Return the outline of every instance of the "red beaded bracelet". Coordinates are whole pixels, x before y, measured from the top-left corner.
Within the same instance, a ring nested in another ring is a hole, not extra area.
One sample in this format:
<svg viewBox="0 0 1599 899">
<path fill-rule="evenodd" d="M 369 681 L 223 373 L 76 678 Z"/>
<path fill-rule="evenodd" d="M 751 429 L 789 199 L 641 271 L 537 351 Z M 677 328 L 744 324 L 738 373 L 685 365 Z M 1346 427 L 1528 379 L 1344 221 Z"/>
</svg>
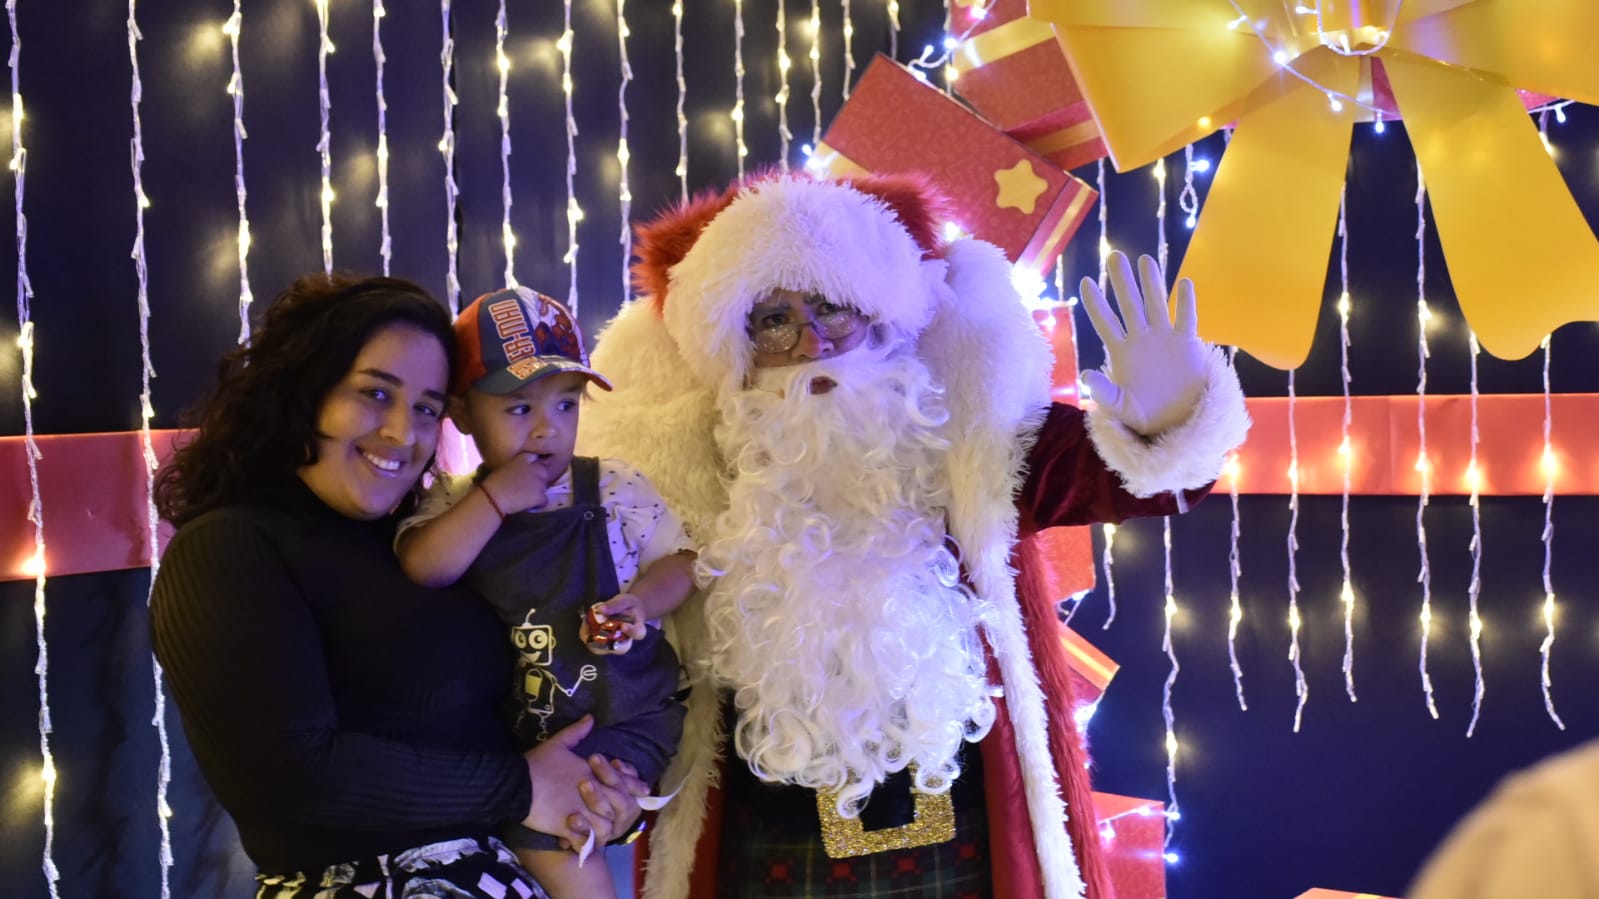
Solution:
<svg viewBox="0 0 1599 899">
<path fill-rule="evenodd" d="M 484 484 L 479 484 L 478 487 L 499 517 L 501 523 L 505 520 L 506 514 L 500 505 L 488 490 Z"/>
</svg>

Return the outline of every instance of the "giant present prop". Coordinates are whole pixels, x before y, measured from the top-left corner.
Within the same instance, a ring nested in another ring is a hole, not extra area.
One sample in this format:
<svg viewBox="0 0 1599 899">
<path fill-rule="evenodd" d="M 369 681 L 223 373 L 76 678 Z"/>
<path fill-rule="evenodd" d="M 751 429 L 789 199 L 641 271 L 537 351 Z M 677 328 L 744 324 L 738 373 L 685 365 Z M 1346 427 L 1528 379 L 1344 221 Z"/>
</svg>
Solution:
<svg viewBox="0 0 1599 899">
<path fill-rule="evenodd" d="M 984 121 L 885 56 L 876 56 L 827 130 L 824 141 L 813 151 L 810 166 L 834 177 L 876 173 L 920 173 L 928 175 L 952 203 L 960 230 L 998 246 L 1012 262 L 1042 275 L 1050 270 L 1063 248 L 1087 216 L 1098 193 Z"/>
<path fill-rule="evenodd" d="M 1100 829 L 1101 843 L 1117 899 L 1164 899 L 1166 894 L 1164 848 L 1166 818 L 1164 804 L 1157 801 L 1096 791 L 1092 796 Z"/>
<path fill-rule="evenodd" d="M 951 87 L 986 120 L 1063 169 L 1070 169 L 1103 158 L 1107 153 L 1086 102 L 1082 97 L 1050 25 L 1027 16 L 1027 0 L 956 0 L 954 9 L 955 31 L 963 36 L 956 53 L 958 75 Z"/>
<path fill-rule="evenodd" d="M 1588 0 L 1325 0 L 1311 16 L 1280 0 L 1030 0 L 1030 16 L 1051 22 L 1118 169 L 1143 166 L 1231 122 L 1237 123 L 1180 271 L 1198 287 L 1202 333 L 1208 340 L 1237 345 L 1271 365 L 1290 369 L 1304 361 L 1313 337 L 1363 73 L 1380 62 L 1414 146 L 1460 306 L 1484 349 L 1507 360 L 1527 356 L 1556 326 L 1599 317 L 1599 246 L 1526 113 L 1516 88 L 1592 103 L 1599 102 L 1599 65 L 1593 64 L 1591 43 L 1599 32 L 1599 3 Z"/>
<path fill-rule="evenodd" d="M 1119 665 L 1069 626 L 1062 627 L 1062 639 L 1073 685 L 1073 694 L 1079 707 L 1096 705 L 1119 669 Z"/>
</svg>

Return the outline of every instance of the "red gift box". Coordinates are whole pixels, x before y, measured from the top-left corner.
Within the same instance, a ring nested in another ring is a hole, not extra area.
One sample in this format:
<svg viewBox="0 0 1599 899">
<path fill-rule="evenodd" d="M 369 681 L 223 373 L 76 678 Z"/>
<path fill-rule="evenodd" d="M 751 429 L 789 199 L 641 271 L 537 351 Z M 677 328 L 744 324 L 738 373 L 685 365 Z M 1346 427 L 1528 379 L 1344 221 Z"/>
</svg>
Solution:
<svg viewBox="0 0 1599 899">
<path fill-rule="evenodd" d="M 1073 682 L 1073 693 L 1080 706 L 1096 704 L 1119 669 L 1119 665 L 1080 635 L 1069 626 L 1063 626 L 1062 641 L 1065 648 Z"/>
<path fill-rule="evenodd" d="M 958 76 L 951 86 L 979 113 L 1014 138 L 1030 147 L 1063 169 L 1071 169 L 1108 155 L 1088 106 L 1079 90 L 1050 24 L 1027 16 L 1027 0 L 994 0 L 985 9 L 979 0 L 972 0 L 954 11 L 954 32 L 965 35 L 956 53 Z M 973 24 L 970 17 L 980 13 L 982 17 Z"/>
<path fill-rule="evenodd" d="M 1117 899 L 1162 899 L 1166 896 L 1164 845 L 1166 822 L 1164 804 L 1157 801 L 1095 791 L 1092 796 L 1108 869 Z"/>
<path fill-rule="evenodd" d="M 1053 401 L 1073 405 L 1080 405 L 1078 386 L 1079 374 L 1076 351 L 1074 312 L 1074 307 L 1064 303 L 1052 303 L 1034 310 L 1034 318 L 1050 345 L 1054 359 L 1051 378 L 1051 397 Z"/>
<path fill-rule="evenodd" d="M 1089 212 L 1097 192 L 1017 142 L 883 55 L 874 59 L 827 130 L 824 142 L 814 149 L 809 166 L 837 177 L 874 173 L 922 173 L 929 176 L 953 203 L 957 218 L 953 226 L 1000 247 L 1011 261 L 1044 276 Z"/>
</svg>

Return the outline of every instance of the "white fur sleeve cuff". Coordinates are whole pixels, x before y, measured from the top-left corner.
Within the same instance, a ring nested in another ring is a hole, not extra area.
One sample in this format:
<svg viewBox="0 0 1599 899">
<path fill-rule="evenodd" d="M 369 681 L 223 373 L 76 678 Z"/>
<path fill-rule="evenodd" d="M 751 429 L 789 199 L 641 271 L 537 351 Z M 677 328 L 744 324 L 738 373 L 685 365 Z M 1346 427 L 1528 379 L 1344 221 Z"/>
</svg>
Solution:
<svg viewBox="0 0 1599 899">
<path fill-rule="evenodd" d="M 1206 386 L 1192 413 L 1183 423 L 1146 439 L 1097 406 L 1087 414 L 1087 426 L 1093 445 L 1108 467 L 1120 476 L 1128 492 L 1142 499 L 1162 493 L 1198 489 L 1219 479 L 1229 454 L 1244 442 L 1250 423 L 1238 377 L 1220 347 L 1210 346 L 1206 358 Z"/>
</svg>

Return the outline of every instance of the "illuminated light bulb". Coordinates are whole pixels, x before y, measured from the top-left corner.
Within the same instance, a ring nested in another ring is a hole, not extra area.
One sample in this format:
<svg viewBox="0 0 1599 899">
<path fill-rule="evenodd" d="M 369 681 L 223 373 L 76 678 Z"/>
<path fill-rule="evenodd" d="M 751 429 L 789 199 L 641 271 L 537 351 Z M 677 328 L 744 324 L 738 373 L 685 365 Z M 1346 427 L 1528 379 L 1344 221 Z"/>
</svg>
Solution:
<svg viewBox="0 0 1599 899">
<path fill-rule="evenodd" d="M 1195 228 L 1197 224 L 1197 216 L 1190 214 L 1184 219 L 1185 227 L 1191 230 Z"/>
<path fill-rule="evenodd" d="M 1421 324 L 1426 325 L 1430 323 L 1433 317 L 1430 307 L 1423 301 L 1418 303 L 1418 318 Z"/>
<path fill-rule="evenodd" d="M 1170 865 L 1176 865 L 1179 861 L 1179 857 L 1177 853 L 1168 851 L 1163 854 L 1163 858 L 1166 863 Z"/>
<path fill-rule="evenodd" d="M 945 78 L 946 82 L 955 82 L 959 77 L 959 71 L 957 67 L 953 65 L 947 65 L 945 68 Z"/>
<path fill-rule="evenodd" d="M 1551 448 L 1546 445 L 1542 452 L 1540 460 L 1540 467 L 1545 476 L 1552 478 L 1558 473 L 1559 467 L 1558 461 Z"/>
<path fill-rule="evenodd" d="M 1564 109 L 1564 105 L 1559 105 L 1554 108 L 1555 117 L 1558 124 L 1563 124 L 1568 120 Z"/>
<path fill-rule="evenodd" d="M 29 577 L 37 579 L 47 573 L 47 566 L 42 550 L 36 549 L 34 554 L 24 562 L 21 568 L 21 572 Z"/>
<path fill-rule="evenodd" d="M 1483 625 L 1480 616 L 1474 611 L 1469 615 L 1470 634 L 1473 639 L 1480 638 L 1483 631 Z"/>
<path fill-rule="evenodd" d="M 1102 236 L 1099 245 L 1099 255 L 1101 260 L 1105 260 L 1113 252 L 1113 248 L 1109 242 Z"/>
<path fill-rule="evenodd" d="M 1430 473 L 1431 468 L 1430 463 L 1425 455 L 1419 455 L 1414 466 L 1414 470 L 1425 475 Z"/>
<path fill-rule="evenodd" d="M 1343 105 L 1337 97 L 1331 94 L 1328 94 L 1328 99 L 1331 110 L 1335 113 L 1341 112 L 1343 109 Z"/>
<path fill-rule="evenodd" d="M 1380 111 L 1375 115 L 1374 126 L 1374 132 L 1380 135 L 1386 132 L 1386 126 Z"/>
<path fill-rule="evenodd" d="M 951 242 L 960 239 L 965 233 L 959 224 L 952 221 L 946 221 L 943 226 L 943 234 L 946 242 Z"/>
<path fill-rule="evenodd" d="M 1197 158 L 1191 166 L 1192 171 L 1199 173 L 1206 173 L 1210 171 L 1212 167 L 1212 163 L 1210 159 L 1206 158 Z M 1206 122 L 1208 118 L 1201 118 L 1201 122 Z"/>
<path fill-rule="evenodd" d="M 1343 583 L 1340 593 L 1340 600 L 1346 605 L 1352 604 L 1355 600 L 1355 598 L 1351 583 L 1346 580 Z"/>
<path fill-rule="evenodd" d="M 1240 14 L 1236 19 L 1229 22 L 1227 26 L 1229 30 L 1235 31 L 1248 22 L 1248 16 Z"/>
<path fill-rule="evenodd" d="M 942 42 L 944 49 L 951 51 L 957 48 L 959 41 L 953 36 L 946 36 Z"/>
<path fill-rule="evenodd" d="M 323 202 L 331 204 L 336 198 L 335 192 L 331 186 L 324 186 L 322 197 Z"/>
<path fill-rule="evenodd" d="M 1288 52 L 1281 50 L 1277 50 L 1272 55 L 1273 61 L 1279 66 L 1286 66 L 1290 58 Z"/>
<path fill-rule="evenodd" d="M 1231 608 L 1229 614 L 1229 619 L 1230 623 L 1235 625 L 1241 622 L 1243 616 L 1239 602 L 1240 596 L 1236 593 L 1230 594 Z"/>
<path fill-rule="evenodd" d="M 1347 318 L 1351 309 L 1351 303 L 1349 293 L 1343 292 L 1340 296 L 1337 302 L 1337 309 L 1340 315 Z"/>
<path fill-rule="evenodd" d="M 1103 527 L 1103 532 L 1107 538 L 1115 535 L 1118 529 L 1116 525 L 1112 524 L 1105 524 Z"/>
<path fill-rule="evenodd" d="M 1241 474 L 1241 465 L 1237 456 L 1232 454 L 1228 459 L 1225 465 L 1225 472 L 1229 479 L 1236 482 Z"/>
<path fill-rule="evenodd" d="M 1172 757 L 1176 756 L 1178 752 L 1179 746 L 1177 739 L 1173 734 L 1168 733 L 1166 737 L 1165 745 L 1168 755 Z"/>
<path fill-rule="evenodd" d="M 1344 461 L 1347 466 L 1352 451 L 1351 443 L 1349 436 L 1344 436 L 1341 441 L 1336 452 Z"/>
</svg>

